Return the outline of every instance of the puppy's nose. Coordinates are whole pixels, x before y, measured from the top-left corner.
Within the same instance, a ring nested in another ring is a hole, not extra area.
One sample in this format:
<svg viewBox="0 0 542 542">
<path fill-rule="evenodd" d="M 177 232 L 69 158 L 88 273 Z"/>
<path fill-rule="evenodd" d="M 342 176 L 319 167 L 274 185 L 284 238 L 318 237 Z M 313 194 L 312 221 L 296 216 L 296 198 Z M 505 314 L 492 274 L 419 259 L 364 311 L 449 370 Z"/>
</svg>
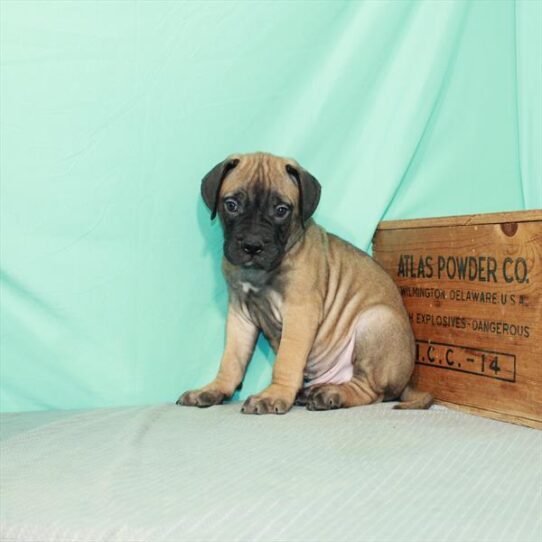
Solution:
<svg viewBox="0 0 542 542">
<path fill-rule="evenodd" d="M 254 255 L 261 253 L 263 249 L 263 243 L 262 243 L 258 241 L 249 241 L 243 243 L 243 251 L 248 254 L 253 256 Z"/>
</svg>

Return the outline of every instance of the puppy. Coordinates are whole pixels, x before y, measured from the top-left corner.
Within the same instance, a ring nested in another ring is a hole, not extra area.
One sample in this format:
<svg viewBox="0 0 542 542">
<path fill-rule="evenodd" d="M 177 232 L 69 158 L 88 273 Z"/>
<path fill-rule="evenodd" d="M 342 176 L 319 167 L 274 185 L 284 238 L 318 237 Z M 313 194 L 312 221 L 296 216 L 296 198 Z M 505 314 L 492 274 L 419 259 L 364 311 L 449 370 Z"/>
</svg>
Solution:
<svg viewBox="0 0 542 542">
<path fill-rule="evenodd" d="M 367 254 L 317 225 L 311 218 L 318 204 L 321 190 L 319 182 L 295 161 L 263 153 L 231 156 L 213 168 L 203 179 L 201 189 L 203 198 L 213 218 L 218 215 L 224 231 L 224 255 L 222 268 L 230 292 L 226 329 L 226 344 L 217 377 L 203 388 L 185 392 L 176 403 L 181 405 L 205 407 L 221 403 L 232 396 L 241 383 L 260 331 L 267 337 L 276 355 L 271 384 L 261 392 L 248 398 L 241 409 L 246 414 L 284 414 L 296 403 L 313 410 L 337 409 L 396 399 L 401 401 L 394 408 L 428 408 L 432 402 L 432 395 L 415 390 L 409 383 L 415 363 L 415 343 L 408 316 L 397 288 L 388 274 Z"/>
</svg>

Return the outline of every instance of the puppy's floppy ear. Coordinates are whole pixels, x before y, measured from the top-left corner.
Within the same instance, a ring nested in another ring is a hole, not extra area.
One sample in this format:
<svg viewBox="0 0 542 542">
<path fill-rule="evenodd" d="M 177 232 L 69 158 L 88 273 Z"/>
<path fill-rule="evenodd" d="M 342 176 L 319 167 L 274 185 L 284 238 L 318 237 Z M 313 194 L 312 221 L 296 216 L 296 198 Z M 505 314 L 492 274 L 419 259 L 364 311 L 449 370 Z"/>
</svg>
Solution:
<svg viewBox="0 0 542 542">
<path fill-rule="evenodd" d="M 204 202 L 211 211 L 211 219 L 216 218 L 220 191 L 222 184 L 229 172 L 237 166 L 239 162 L 239 158 L 229 158 L 218 164 L 206 174 L 201 183 L 201 192 Z"/>
<path fill-rule="evenodd" d="M 321 186 L 317 179 L 308 172 L 302 168 L 297 168 L 287 163 L 286 167 L 286 171 L 299 187 L 299 205 L 300 215 L 303 223 L 310 218 L 316 209 L 319 202 L 321 191 Z"/>
</svg>

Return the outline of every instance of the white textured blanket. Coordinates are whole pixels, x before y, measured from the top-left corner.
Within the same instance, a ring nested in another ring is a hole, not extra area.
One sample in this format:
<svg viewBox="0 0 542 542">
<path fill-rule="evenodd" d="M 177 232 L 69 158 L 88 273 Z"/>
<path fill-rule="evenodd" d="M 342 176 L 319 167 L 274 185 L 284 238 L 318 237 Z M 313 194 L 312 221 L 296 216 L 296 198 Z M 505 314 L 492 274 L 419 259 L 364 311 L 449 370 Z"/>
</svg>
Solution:
<svg viewBox="0 0 542 542">
<path fill-rule="evenodd" d="M 542 432 L 458 413 L 437 406 L 428 411 L 393 411 L 390 403 L 333 412 L 309 412 L 298 407 L 285 416 L 241 416 L 239 403 L 204 410 L 166 405 L 52 414 L 8 414 L 2 416 L 1 485 L 1 536 L 3 541 L 225 541 L 256 541 L 471 542 L 494 541 L 540 542 L 542 538 Z"/>
</svg>

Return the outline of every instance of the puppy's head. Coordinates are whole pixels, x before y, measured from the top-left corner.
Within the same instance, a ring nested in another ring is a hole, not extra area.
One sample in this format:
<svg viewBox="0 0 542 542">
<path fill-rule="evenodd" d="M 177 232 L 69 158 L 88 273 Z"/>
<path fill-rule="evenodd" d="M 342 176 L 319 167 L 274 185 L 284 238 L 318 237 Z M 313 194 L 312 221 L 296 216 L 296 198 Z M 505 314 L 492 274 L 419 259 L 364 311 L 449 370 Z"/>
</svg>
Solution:
<svg viewBox="0 0 542 542">
<path fill-rule="evenodd" d="M 224 255 L 232 264 L 256 269 L 271 270 L 279 265 L 288 247 L 288 240 L 299 235 L 303 230 L 305 221 L 311 216 L 317 207 L 320 195 L 320 185 L 316 179 L 293 160 L 262 153 L 233 155 L 215 166 L 202 180 L 201 190 L 204 201 L 212 212 L 211 219 L 218 214 L 224 230 Z"/>
</svg>

